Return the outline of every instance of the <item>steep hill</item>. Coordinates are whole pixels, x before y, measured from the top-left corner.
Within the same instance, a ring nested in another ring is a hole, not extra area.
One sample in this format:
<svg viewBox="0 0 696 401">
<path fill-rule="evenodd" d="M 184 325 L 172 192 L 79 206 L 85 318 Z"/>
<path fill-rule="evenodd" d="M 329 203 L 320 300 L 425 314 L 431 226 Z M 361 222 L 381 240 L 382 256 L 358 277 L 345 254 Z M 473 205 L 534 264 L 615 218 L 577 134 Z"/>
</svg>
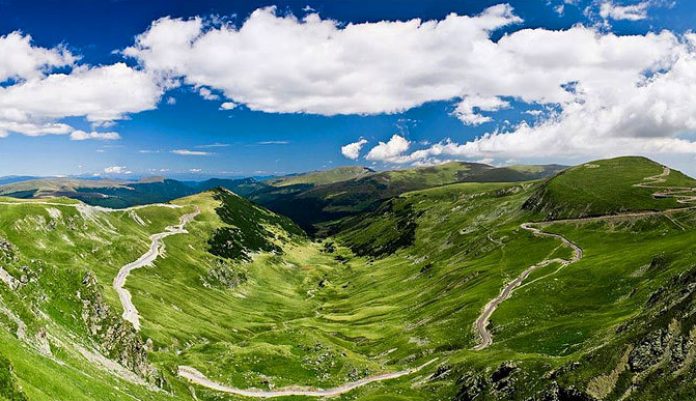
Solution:
<svg viewBox="0 0 696 401">
<path fill-rule="evenodd" d="M 696 181 L 678 171 L 670 169 L 643 157 L 623 157 L 612 159 L 595 161 L 568 169 L 550 179 L 540 187 L 525 205 L 525 208 L 545 215 L 549 219 L 573 218 L 612 214 L 634 211 L 661 210 L 686 206 L 680 199 L 695 194 L 691 189 L 696 187 Z M 663 192 L 668 189 L 672 192 L 677 191 L 679 196 Z"/>
</svg>

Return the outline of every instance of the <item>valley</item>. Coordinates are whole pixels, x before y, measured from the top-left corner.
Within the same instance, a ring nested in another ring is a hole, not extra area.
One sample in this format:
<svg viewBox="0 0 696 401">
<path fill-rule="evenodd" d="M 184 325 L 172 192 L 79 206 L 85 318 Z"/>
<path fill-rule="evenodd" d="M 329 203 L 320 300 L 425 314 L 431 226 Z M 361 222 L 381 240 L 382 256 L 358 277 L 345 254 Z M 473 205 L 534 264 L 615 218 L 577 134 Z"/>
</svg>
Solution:
<svg viewBox="0 0 696 401">
<path fill-rule="evenodd" d="M 529 179 L 489 180 L 492 168 L 463 165 L 379 174 L 361 169 L 292 177 L 242 196 L 220 186 L 158 204 L 111 209 L 64 197 L 0 199 L 0 400 L 127 400 L 240 400 L 253 398 L 371 400 L 651 400 L 666 394 L 677 401 L 695 394 L 696 301 L 694 297 L 696 217 L 692 195 L 696 180 L 645 158 L 629 157 L 596 161 Z M 299 212 L 314 214 L 302 224 L 253 202 L 260 199 L 279 210 L 295 204 Z M 287 188 L 305 186 L 301 193 Z"/>
</svg>

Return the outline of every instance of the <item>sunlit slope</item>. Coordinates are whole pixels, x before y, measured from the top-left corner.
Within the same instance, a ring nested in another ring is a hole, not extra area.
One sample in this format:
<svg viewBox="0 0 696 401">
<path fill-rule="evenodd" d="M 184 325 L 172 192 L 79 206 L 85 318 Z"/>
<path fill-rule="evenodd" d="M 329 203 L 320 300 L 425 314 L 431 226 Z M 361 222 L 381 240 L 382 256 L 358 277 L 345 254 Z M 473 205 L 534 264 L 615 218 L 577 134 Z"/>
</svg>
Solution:
<svg viewBox="0 0 696 401">
<path fill-rule="evenodd" d="M 161 205 L 113 212 L 62 199 L 27 201 L 0 199 L 1 267 L 14 282 L 0 282 L 0 350 L 0 377 L 10 377 L 0 395 L 36 399 L 170 399 L 192 400 L 249 399 L 219 391 L 224 388 L 278 395 L 287 390 L 341 389 L 352 383 L 370 382 L 335 395 L 341 400 L 607 400 L 690 399 L 694 391 L 694 253 L 689 251 L 696 239 L 696 215 L 689 208 L 622 214 L 618 205 L 614 215 L 545 223 L 547 216 L 524 206 L 549 183 L 533 181 L 517 183 L 459 183 L 403 193 L 356 217 L 345 218 L 332 227 L 335 237 L 311 241 L 294 222 L 225 190 L 206 192 Z M 164 238 L 164 247 L 151 266 L 132 271 L 125 285 L 140 316 L 140 332 L 121 319 L 122 306 L 110 284 L 120 268 L 149 250 L 150 236 L 178 223 L 181 216 L 198 211 L 183 233 Z M 636 188 L 665 193 L 686 203 L 688 179 L 661 167 L 646 169 Z M 537 268 L 493 311 L 488 327 L 493 343 L 477 351 L 481 338 L 474 325 L 489 301 L 536 264 Z M 550 261 L 569 260 L 574 253 L 559 237 L 582 248 L 581 258 L 567 265 Z M 180 372 L 198 371 L 209 381 L 192 383 Z M 533 235 L 527 224 L 560 237 Z M 370 381 L 397 372 L 408 372 L 392 379 Z M 602 186 L 592 176 L 587 187 Z M 310 399 L 301 395 L 279 399 Z"/>
<path fill-rule="evenodd" d="M 529 201 L 525 204 L 525 208 L 539 213 L 550 219 L 586 217 L 635 211 L 662 210 L 684 206 L 674 197 L 657 197 L 653 195 L 661 188 L 676 187 L 688 190 L 696 186 L 696 181 L 671 168 L 663 178 L 665 167 L 651 160 L 640 157 L 623 157 L 596 161 L 577 166 L 566 170 L 544 183 Z"/>
<path fill-rule="evenodd" d="M 361 177 L 375 172 L 369 168 L 358 166 L 346 166 L 322 171 L 315 171 L 307 173 L 291 175 L 272 179 L 267 181 L 268 184 L 277 187 L 282 187 L 301 184 L 312 185 L 324 185 L 344 181 Z"/>
<path fill-rule="evenodd" d="M 318 231 L 325 235 L 327 231 L 324 224 L 343 217 L 355 215 L 378 208 L 381 202 L 406 192 L 461 182 L 501 182 L 524 181 L 550 176 L 561 170 L 563 166 L 520 166 L 512 168 L 498 168 L 478 163 L 452 162 L 434 166 L 368 173 L 355 178 L 322 184 L 305 184 L 286 185 L 279 188 L 265 188 L 249 195 L 251 199 L 279 213 L 291 218 L 306 230 L 312 233 Z"/>
<path fill-rule="evenodd" d="M 0 201 L 0 260 L 4 278 L 0 285 L 0 352 L 8 361 L 16 387 L 31 400 L 69 399 L 73 400 L 128 399 L 131 395 L 145 399 L 158 399 L 164 395 L 152 390 L 159 385 L 166 388 L 161 371 L 148 360 L 146 341 L 121 320 L 115 296 L 109 286 L 119 266 L 146 250 L 150 234 L 162 230 L 184 210 L 155 206 L 135 210 L 112 212 L 92 208 L 78 202 L 59 198 L 40 201 L 19 201 L 3 197 Z"/>
</svg>

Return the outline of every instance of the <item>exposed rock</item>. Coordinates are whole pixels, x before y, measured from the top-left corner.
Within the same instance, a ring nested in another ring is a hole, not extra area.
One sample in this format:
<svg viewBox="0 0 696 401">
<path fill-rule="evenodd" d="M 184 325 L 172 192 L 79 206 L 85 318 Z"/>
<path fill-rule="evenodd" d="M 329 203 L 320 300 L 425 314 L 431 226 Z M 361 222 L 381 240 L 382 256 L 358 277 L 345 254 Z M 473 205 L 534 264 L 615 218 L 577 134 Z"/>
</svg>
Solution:
<svg viewBox="0 0 696 401">
<path fill-rule="evenodd" d="M 244 272 L 231 266 L 225 260 L 218 259 L 216 267 L 208 271 L 205 277 L 202 277 L 201 280 L 204 286 L 210 288 L 225 288 L 230 289 L 235 288 L 247 281 L 247 277 Z"/>
<path fill-rule="evenodd" d="M 486 385 L 485 379 L 476 373 L 467 372 L 457 381 L 460 389 L 452 401 L 472 401 L 479 398 L 480 395 L 485 391 Z"/>
<path fill-rule="evenodd" d="M 598 401 L 597 399 L 587 394 L 572 387 L 566 388 L 560 386 L 554 381 L 549 388 L 533 398 L 528 399 L 528 401 Z"/>
<path fill-rule="evenodd" d="M 630 354 L 628 363 L 629 365 L 629 369 L 633 372 L 641 372 L 657 364 L 660 360 L 665 352 L 670 340 L 670 335 L 668 331 L 663 329 L 652 332 L 638 343 Z"/>
<path fill-rule="evenodd" d="M 498 399 L 510 399 L 516 388 L 514 387 L 515 381 L 514 373 L 518 370 L 517 366 L 510 362 L 503 362 L 491 376 L 491 380 L 493 385 L 493 390 Z"/>
<path fill-rule="evenodd" d="M 164 378 L 156 368 L 149 363 L 147 358 L 148 350 L 152 348 L 152 341 L 144 341 L 134 329 L 130 323 L 124 321 L 110 310 L 109 306 L 104 300 L 98 283 L 93 273 L 89 272 L 84 277 L 82 281 L 82 289 L 76 294 L 83 304 L 81 316 L 90 335 L 94 338 L 103 354 L 137 374 L 151 384 L 164 388 L 167 384 Z"/>
</svg>

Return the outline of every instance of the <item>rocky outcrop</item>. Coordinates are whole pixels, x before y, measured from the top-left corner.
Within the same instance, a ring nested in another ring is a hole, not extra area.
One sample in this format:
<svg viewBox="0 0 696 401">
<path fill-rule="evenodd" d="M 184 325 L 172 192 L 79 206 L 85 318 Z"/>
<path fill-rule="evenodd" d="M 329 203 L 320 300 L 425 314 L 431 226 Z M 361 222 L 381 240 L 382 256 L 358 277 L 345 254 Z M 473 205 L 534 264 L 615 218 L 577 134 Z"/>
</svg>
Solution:
<svg viewBox="0 0 696 401">
<path fill-rule="evenodd" d="M 226 260 L 218 259 L 215 267 L 209 270 L 206 275 L 201 277 L 201 280 L 204 287 L 210 288 L 233 289 L 246 282 L 247 278 L 246 274 L 238 268 L 230 265 Z"/>
<path fill-rule="evenodd" d="M 160 372 L 148 362 L 148 353 L 152 348 L 151 340 L 145 341 L 134 329 L 131 324 L 119 318 L 117 314 L 113 313 L 101 294 L 101 289 L 94 275 L 90 272 L 83 277 L 81 290 L 76 294 L 82 303 L 82 311 L 81 316 L 88 332 L 96 342 L 99 349 L 104 355 L 137 374 L 151 384 L 164 388 L 167 384 Z"/>
<path fill-rule="evenodd" d="M 583 392 L 572 387 L 567 388 L 561 387 L 558 383 L 554 382 L 548 388 L 535 397 L 528 399 L 528 401 L 598 401 L 597 399 Z"/>
</svg>

